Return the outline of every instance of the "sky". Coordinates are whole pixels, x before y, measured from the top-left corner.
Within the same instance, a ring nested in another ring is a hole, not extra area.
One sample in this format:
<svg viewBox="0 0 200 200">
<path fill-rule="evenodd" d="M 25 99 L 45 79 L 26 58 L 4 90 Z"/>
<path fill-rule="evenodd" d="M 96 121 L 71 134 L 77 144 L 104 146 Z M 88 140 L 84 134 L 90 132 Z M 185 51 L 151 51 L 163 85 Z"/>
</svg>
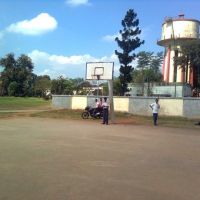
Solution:
<svg viewBox="0 0 200 200">
<path fill-rule="evenodd" d="M 146 42 L 134 52 L 145 51 L 152 51 L 156 53 L 165 49 L 157 45 L 157 40 L 161 39 L 161 32 L 162 24 L 166 17 L 176 17 L 180 14 L 185 14 L 185 18 L 195 19 L 200 20 L 200 0 L 0 0 L 0 58 L 4 57 L 9 53 L 14 53 L 16 58 L 22 54 L 26 54 L 31 58 L 34 65 L 34 73 L 38 75 L 48 75 L 52 78 L 56 78 L 60 76 L 67 78 L 85 78 L 86 70 L 86 62 L 114 62 L 114 76 L 118 76 L 119 72 L 119 63 L 114 50 L 120 50 L 114 39 L 122 28 L 121 22 L 129 9 L 133 9 L 137 14 L 141 31 L 140 38 Z"/>
</svg>

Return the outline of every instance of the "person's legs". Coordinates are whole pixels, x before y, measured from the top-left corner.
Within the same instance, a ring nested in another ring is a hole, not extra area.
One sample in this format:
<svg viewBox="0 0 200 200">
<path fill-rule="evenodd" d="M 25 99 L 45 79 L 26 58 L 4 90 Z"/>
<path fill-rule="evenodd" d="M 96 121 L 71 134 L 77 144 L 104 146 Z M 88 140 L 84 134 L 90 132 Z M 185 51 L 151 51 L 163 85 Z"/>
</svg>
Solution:
<svg viewBox="0 0 200 200">
<path fill-rule="evenodd" d="M 106 114 L 105 109 L 103 109 L 103 122 L 101 123 L 105 124 Z"/>
<path fill-rule="evenodd" d="M 105 123 L 108 124 L 108 109 L 106 109 L 105 119 Z"/>
<path fill-rule="evenodd" d="M 157 121 L 158 115 L 157 113 L 153 113 L 153 117 L 154 125 L 157 125 Z"/>
</svg>

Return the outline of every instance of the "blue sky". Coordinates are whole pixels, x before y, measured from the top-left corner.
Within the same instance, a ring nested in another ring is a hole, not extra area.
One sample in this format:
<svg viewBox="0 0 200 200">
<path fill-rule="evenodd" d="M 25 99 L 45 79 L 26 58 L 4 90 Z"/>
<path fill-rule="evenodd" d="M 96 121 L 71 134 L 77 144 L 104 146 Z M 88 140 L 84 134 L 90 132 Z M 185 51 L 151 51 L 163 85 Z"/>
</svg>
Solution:
<svg viewBox="0 0 200 200">
<path fill-rule="evenodd" d="M 27 54 L 32 60 L 34 64 L 34 72 L 38 75 L 48 74 L 51 78 L 55 78 L 61 75 L 68 78 L 85 77 L 86 62 L 101 61 L 113 61 L 115 64 L 115 76 L 118 76 L 119 64 L 117 58 L 114 53 L 115 49 L 119 50 L 114 38 L 122 27 L 121 22 L 125 15 L 128 9 L 133 9 L 137 14 L 140 21 L 139 25 L 142 31 L 140 38 L 145 40 L 145 44 L 136 50 L 139 51 L 154 51 L 155 53 L 164 49 L 156 44 L 161 35 L 161 27 L 165 17 L 177 17 L 179 13 L 184 13 L 186 18 L 191 18 L 200 20 L 200 11 L 199 13 L 200 4 L 200 0 L 0 0 L 0 58 L 4 57 L 8 53 L 13 52 L 17 57 L 21 54 Z"/>
</svg>

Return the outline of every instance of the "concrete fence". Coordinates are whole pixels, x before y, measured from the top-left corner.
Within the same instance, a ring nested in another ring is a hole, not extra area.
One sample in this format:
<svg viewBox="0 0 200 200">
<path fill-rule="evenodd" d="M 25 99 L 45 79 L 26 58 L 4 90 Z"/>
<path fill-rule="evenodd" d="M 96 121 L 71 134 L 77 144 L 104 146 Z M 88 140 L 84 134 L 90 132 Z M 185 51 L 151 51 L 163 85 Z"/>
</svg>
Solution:
<svg viewBox="0 0 200 200">
<path fill-rule="evenodd" d="M 191 118 L 199 118 L 200 120 L 200 98 L 160 98 L 159 102 L 161 106 L 161 108 L 159 114 L 165 116 L 177 116 Z M 151 109 L 149 108 L 149 104 L 153 103 L 155 100 L 155 98 L 149 97 L 114 97 L 114 109 L 115 111 L 126 112 L 131 113 L 137 115 L 151 115 Z M 95 96 L 81 96 L 57 95 L 53 95 L 52 100 L 52 106 L 55 108 L 79 109 L 83 109 L 88 105 L 95 106 Z"/>
</svg>

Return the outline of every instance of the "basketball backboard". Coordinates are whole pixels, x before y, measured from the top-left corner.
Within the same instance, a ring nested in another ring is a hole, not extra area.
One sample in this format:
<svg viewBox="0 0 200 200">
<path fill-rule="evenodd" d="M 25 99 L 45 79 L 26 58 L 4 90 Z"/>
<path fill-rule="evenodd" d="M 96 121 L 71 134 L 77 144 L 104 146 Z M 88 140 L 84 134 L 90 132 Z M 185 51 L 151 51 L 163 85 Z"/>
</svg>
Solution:
<svg viewBox="0 0 200 200">
<path fill-rule="evenodd" d="M 111 80 L 113 79 L 114 63 L 112 62 L 87 62 L 86 65 L 86 80 Z"/>
</svg>

